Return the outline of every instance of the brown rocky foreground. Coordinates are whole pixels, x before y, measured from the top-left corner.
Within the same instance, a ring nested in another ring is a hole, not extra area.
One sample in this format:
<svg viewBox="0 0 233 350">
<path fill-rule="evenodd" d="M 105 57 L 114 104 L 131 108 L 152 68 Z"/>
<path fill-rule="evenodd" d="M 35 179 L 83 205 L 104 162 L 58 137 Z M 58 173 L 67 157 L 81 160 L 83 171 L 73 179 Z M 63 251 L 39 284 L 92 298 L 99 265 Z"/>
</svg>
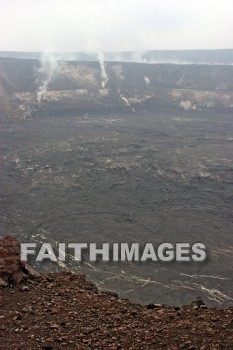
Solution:
<svg viewBox="0 0 233 350">
<path fill-rule="evenodd" d="M 200 298 L 186 306 L 180 308 L 158 304 L 140 305 L 125 299 L 121 299 L 114 293 L 106 291 L 99 291 L 94 284 L 86 279 L 85 275 L 78 275 L 71 273 L 52 273 L 42 276 L 37 274 L 19 260 L 18 241 L 9 237 L 0 240 L 0 276 L 2 283 L 0 290 L 0 349 L 20 350 L 41 349 L 47 350 L 58 349 L 175 349 L 233 349 L 233 307 L 222 309 L 213 308 L 208 309 Z"/>
</svg>

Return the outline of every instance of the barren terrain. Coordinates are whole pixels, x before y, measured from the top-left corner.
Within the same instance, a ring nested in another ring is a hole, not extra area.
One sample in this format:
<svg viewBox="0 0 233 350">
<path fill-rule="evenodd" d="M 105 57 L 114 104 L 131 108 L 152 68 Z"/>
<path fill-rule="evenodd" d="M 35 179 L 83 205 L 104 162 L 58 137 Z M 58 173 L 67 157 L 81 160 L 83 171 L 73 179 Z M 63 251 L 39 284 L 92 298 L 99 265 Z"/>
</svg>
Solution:
<svg viewBox="0 0 233 350">
<path fill-rule="evenodd" d="M 153 302 L 182 305 L 199 295 L 206 299 L 207 305 L 220 306 L 232 305 L 233 299 L 232 275 L 233 241 L 233 220 L 232 211 L 233 195 L 232 165 L 233 135 L 232 113 L 233 99 L 233 67 L 229 65 L 197 65 L 147 64 L 116 62 L 104 62 L 104 70 L 98 62 L 58 62 L 52 58 L 44 61 L 26 59 L 0 58 L 0 166 L 0 234 L 12 234 L 24 242 L 49 242 L 55 247 L 58 242 L 116 242 L 139 243 L 143 246 L 147 241 L 157 245 L 162 242 L 203 242 L 207 250 L 207 260 L 203 263 L 104 263 L 76 262 L 70 256 L 64 264 L 37 264 L 32 258 L 31 265 L 44 272 L 65 269 L 84 273 L 101 287 L 117 291 L 121 296 L 145 303 Z"/>
</svg>

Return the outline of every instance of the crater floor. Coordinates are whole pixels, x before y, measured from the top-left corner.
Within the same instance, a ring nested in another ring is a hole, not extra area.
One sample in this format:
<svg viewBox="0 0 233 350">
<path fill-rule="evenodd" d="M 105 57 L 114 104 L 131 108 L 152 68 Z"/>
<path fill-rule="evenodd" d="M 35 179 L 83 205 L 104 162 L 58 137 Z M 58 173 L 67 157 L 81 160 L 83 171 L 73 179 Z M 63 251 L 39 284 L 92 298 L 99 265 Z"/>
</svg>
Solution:
<svg viewBox="0 0 233 350">
<path fill-rule="evenodd" d="M 233 198 L 233 166 L 232 162 L 233 134 L 232 114 L 207 113 L 203 111 L 190 113 L 137 113 L 85 115 L 79 116 L 48 117 L 12 123 L 2 122 L 0 128 L 1 150 L 0 157 L 0 234 L 14 234 L 20 241 L 49 242 L 56 247 L 56 242 L 137 242 L 142 245 L 149 241 L 155 245 L 163 242 L 203 242 L 206 246 L 208 259 L 203 263 L 103 263 L 75 262 L 70 257 L 62 267 L 55 264 L 41 264 L 31 261 L 36 269 L 42 271 L 66 269 L 87 274 L 99 287 L 116 291 L 123 297 L 145 303 L 154 302 L 181 305 L 189 302 L 198 295 L 202 296 L 207 305 L 220 306 L 232 305 L 233 299 L 232 277 L 233 267 L 230 262 L 233 258 L 233 216 L 232 212 Z"/>
</svg>

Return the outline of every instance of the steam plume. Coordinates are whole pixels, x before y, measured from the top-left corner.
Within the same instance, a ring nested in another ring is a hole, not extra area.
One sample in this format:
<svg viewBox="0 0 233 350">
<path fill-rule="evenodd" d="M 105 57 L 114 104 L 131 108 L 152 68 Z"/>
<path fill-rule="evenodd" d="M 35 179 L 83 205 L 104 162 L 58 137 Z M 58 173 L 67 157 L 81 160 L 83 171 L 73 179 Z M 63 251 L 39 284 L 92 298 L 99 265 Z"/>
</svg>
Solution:
<svg viewBox="0 0 233 350">
<path fill-rule="evenodd" d="M 182 101 L 181 100 L 180 105 L 185 111 L 189 111 L 192 107 L 192 103 L 188 100 L 186 101 Z"/>
<path fill-rule="evenodd" d="M 41 66 L 39 70 L 39 72 L 42 78 L 42 82 L 38 89 L 37 96 L 37 102 L 41 104 L 42 95 L 47 92 L 48 86 L 52 79 L 54 74 L 58 68 L 58 61 L 56 57 L 52 54 L 44 54 L 42 57 L 41 62 Z"/>
<path fill-rule="evenodd" d="M 100 67 L 101 73 L 101 82 L 102 80 L 101 84 L 104 89 L 109 79 L 106 72 L 104 62 L 104 56 L 103 52 L 99 51 L 98 54 L 98 59 Z"/>
</svg>

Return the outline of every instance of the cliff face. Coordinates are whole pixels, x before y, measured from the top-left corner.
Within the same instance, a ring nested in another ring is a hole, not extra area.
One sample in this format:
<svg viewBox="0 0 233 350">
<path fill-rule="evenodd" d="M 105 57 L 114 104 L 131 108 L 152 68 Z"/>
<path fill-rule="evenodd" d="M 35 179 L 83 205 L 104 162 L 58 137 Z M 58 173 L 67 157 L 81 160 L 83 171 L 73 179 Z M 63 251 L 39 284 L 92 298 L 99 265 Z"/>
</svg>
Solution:
<svg viewBox="0 0 233 350">
<path fill-rule="evenodd" d="M 186 110 L 219 109 L 233 109 L 233 66 L 221 65 L 187 65 L 108 62 L 72 62 L 59 61 L 49 58 L 45 61 L 1 58 L 0 63 L 0 119 L 17 119 L 40 115 L 46 112 L 54 114 L 67 112 L 86 113 L 98 111 L 127 111 L 144 110 L 155 111 L 161 108 L 169 106 Z"/>
</svg>

